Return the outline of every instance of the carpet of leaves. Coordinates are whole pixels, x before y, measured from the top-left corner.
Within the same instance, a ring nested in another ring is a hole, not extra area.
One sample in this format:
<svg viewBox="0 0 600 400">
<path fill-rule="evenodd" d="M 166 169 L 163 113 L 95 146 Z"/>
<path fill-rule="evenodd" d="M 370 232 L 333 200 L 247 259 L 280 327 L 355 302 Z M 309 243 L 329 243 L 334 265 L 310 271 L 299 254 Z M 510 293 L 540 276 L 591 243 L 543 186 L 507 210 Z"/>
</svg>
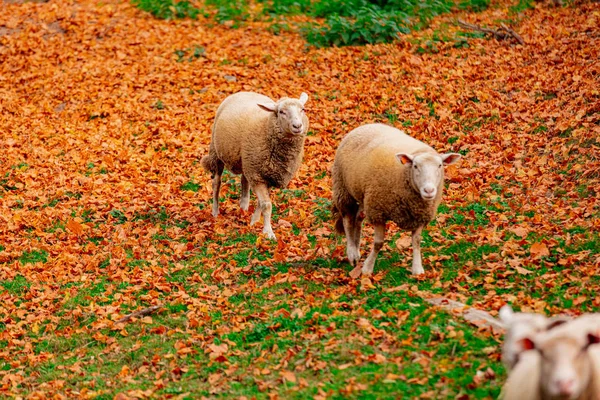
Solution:
<svg viewBox="0 0 600 400">
<path fill-rule="evenodd" d="M 446 326 L 409 354 L 389 349 L 411 348 L 415 332 L 391 333 L 388 326 L 425 316 L 424 324 L 453 319 L 420 303 L 417 290 L 433 291 L 493 312 L 507 301 L 523 309 L 552 313 L 599 310 L 600 237 L 600 2 L 585 2 L 558 8 L 542 3 L 515 16 L 504 1 L 479 14 L 462 13 L 436 19 L 430 28 L 388 45 L 310 50 L 296 32 L 272 35 L 259 20 L 234 30 L 206 19 L 158 21 L 124 1 L 82 1 L 4 4 L 0 22 L 0 392 L 10 396 L 97 396 L 126 391 L 121 397 L 178 396 L 190 391 L 184 382 L 194 370 L 207 370 L 198 393 L 217 395 L 234 391 L 247 374 L 258 394 L 295 392 L 310 385 L 336 362 L 320 356 L 341 343 L 351 346 L 339 372 L 365 364 L 396 366 L 377 380 L 406 382 L 425 389 L 413 394 L 437 398 L 465 393 L 457 376 L 427 383 L 426 375 L 453 365 L 470 368 L 469 352 L 431 363 L 437 348 L 425 344 L 463 335 Z M 333 235 L 328 209 L 331 187 L 329 174 L 337 143 L 353 127 L 376 121 L 391 123 L 442 151 L 458 151 L 465 155 L 460 165 L 449 169 L 444 203 L 424 242 L 425 277 L 416 279 L 409 276 L 410 252 L 405 236 L 392 228 L 371 282 L 349 280 L 343 240 Z M 274 192 L 276 243 L 263 238 L 238 206 L 239 178 L 226 175 L 219 219 L 210 217 L 210 177 L 201 170 L 199 160 L 207 151 L 215 109 L 227 95 L 242 90 L 258 91 L 275 98 L 309 92 L 308 114 L 311 122 L 304 163 L 288 189 Z M 453 21 L 457 16 L 472 23 L 493 25 L 511 19 L 526 45 L 472 37 L 459 43 L 435 38 L 460 34 Z M 358 375 L 345 377 L 343 388 L 314 385 L 313 396 L 349 396 L 374 384 Z M 497 341 L 480 332 L 494 346 L 484 349 L 496 367 L 478 370 L 469 385 L 489 379 L 497 389 Z M 157 304 L 162 310 L 131 323 L 114 323 L 127 313 Z M 283 339 L 310 326 L 285 352 L 269 335 Z M 425 374 L 410 377 L 400 367 L 405 363 L 417 363 Z M 170 351 L 143 351 L 146 342 L 169 344 Z M 241 341 L 262 343 L 255 352 L 240 349 Z M 119 368 L 113 371 L 100 365 L 109 358 Z M 309 346 L 326 336 L 320 351 Z M 346 319 L 354 328 L 337 332 Z M 367 346 L 379 351 L 365 354 Z"/>
</svg>

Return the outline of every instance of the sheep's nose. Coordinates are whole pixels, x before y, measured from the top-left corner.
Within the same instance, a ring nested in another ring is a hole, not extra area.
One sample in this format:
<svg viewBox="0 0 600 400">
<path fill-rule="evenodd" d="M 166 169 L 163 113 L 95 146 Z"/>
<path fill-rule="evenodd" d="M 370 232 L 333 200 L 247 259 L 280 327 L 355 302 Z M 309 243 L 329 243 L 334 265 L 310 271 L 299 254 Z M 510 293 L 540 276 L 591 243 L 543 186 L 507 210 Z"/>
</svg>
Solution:
<svg viewBox="0 0 600 400">
<path fill-rule="evenodd" d="M 302 123 L 295 123 L 291 125 L 294 127 L 292 128 L 298 129 L 298 130 L 302 128 Z"/>
<path fill-rule="evenodd" d="M 435 189 L 436 188 L 431 187 L 427 187 L 423 189 L 425 193 L 430 195 L 434 193 Z"/>
<path fill-rule="evenodd" d="M 573 379 L 565 379 L 558 381 L 557 384 L 559 390 L 562 395 L 566 395 L 568 396 L 572 394 L 574 389 L 575 384 L 575 380 Z"/>
</svg>

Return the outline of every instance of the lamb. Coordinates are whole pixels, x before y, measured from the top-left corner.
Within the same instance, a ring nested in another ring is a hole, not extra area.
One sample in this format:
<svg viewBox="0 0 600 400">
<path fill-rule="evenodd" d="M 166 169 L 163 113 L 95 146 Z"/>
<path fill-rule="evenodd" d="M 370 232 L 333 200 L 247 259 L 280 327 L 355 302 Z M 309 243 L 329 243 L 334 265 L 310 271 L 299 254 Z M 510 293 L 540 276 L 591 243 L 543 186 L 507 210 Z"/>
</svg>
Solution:
<svg viewBox="0 0 600 400">
<path fill-rule="evenodd" d="M 597 317 L 587 318 L 580 318 L 566 322 L 557 327 L 522 339 L 522 345 L 525 351 L 522 357 L 510 374 L 503 389 L 502 400 L 552 400 L 559 399 L 582 400 L 600 400 L 600 336 Z"/>
<path fill-rule="evenodd" d="M 235 174 L 241 174 L 241 193 L 240 206 L 242 210 L 247 211 L 249 207 L 250 189 L 254 191 L 259 202 L 252 216 L 250 225 L 254 225 L 263 215 L 264 219 L 263 233 L 270 239 L 276 239 L 271 226 L 272 204 L 270 198 L 269 189 L 273 187 L 279 188 L 286 187 L 300 166 L 304 150 L 304 143 L 309 124 L 308 119 L 304 112 L 304 106 L 309 96 L 303 92 L 299 99 L 283 98 L 276 102 L 266 96 L 251 92 L 239 92 L 227 97 L 217 110 L 208 154 L 201 159 L 201 166 L 212 175 L 213 202 L 212 215 L 217 218 L 219 211 L 219 195 L 222 174 L 225 167 Z"/>
<path fill-rule="evenodd" d="M 355 267 L 350 274 L 354 279 L 359 276 L 372 274 L 377 255 L 382 247 L 385 235 L 386 221 L 393 220 L 399 228 L 412 231 L 412 246 L 413 250 L 412 273 L 416 275 L 423 273 L 420 246 L 422 229 L 434 218 L 441 200 L 444 184 L 444 165 L 449 165 L 458 161 L 462 155 L 455 153 L 438 154 L 433 148 L 395 128 L 382 124 L 368 124 L 356 128 L 344 137 L 336 153 L 332 171 L 333 183 L 333 196 L 332 207 L 336 230 L 341 234 L 345 234 L 347 241 L 347 255 L 350 262 Z M 365 217 L 374 225 L 374 245 L 362 268 L 359 267 L 362 223 Z"/>
</svg>

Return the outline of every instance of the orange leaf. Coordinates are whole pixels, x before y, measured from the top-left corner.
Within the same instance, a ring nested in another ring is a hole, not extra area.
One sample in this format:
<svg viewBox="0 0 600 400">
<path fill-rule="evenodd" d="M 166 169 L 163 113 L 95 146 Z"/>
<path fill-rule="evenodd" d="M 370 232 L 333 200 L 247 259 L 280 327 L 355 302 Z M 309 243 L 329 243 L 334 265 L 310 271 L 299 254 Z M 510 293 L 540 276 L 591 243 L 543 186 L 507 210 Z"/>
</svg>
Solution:
<svg viewBox="0 0 600 400">
<path fill-rule="evenodd" d="M 530 249 L 530 253 L 533 257 L 538 258 L 549 255 L 549 250 L 545 244 L 543 243 L 536 243 L 532 245 Z"/>
<path fill-rule="evenodd" d="M 289 382 L 296 383 L 297 381 L 297 379 L 294 373 L 290 371 L 288 371 L 284 370 L 280 372 L 280 374 L 285 380 Z"/>
<path fill-rule="evenodd" d="M 78 222 L 74 220 L 69 220 L 66 225 L 67 230 L 68 229 L 75 234 L 79 236 L 80 235 L 83 233 L 83 225 Z"/>
</svg>

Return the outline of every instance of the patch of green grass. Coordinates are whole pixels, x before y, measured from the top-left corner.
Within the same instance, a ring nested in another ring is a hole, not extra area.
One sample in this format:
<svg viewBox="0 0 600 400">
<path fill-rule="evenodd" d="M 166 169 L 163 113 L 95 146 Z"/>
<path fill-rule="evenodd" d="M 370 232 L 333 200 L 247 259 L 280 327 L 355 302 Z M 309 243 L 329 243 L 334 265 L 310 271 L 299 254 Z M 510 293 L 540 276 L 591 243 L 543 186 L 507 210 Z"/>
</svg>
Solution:
<svg viewBox="0 0 600 400">
<path fill-rule="evenodd" d="M 120 210 L 116 209 L 114 209 L 109 212 L 109 214 L 110 216 L 115 219 L 115 223 L 118 224 L 122 224 L 126 222 L 128 220 L 124 213 Z"/>
<path fill-rule="evenodd" d="M 26 278 L 18 274 L 13 280 L 9 280 L 0 282 L 0 286 L 1 286 L 7 291 L 11 294 L 18 296 L 23 294 L 27 290 L 28 290 L 31 285 L 26 279 Z"/>
<path fill-rule="evenodd" d="M 19 259 L 22 264 L 34 264 L 39 262 L 46 263 L 48 258 L 48 252 L 44 250 L 33 250 L 29 251 L 24 251 Z"/>
<path fill-rule="evenodd" d="M 185 183 L 181 186 L 181 190 L 188 191 L 198 192 L 201 187 L 201 185 L 197 183 L 194 182 L 194 180 L 191 180 Z"/>
</svg>

